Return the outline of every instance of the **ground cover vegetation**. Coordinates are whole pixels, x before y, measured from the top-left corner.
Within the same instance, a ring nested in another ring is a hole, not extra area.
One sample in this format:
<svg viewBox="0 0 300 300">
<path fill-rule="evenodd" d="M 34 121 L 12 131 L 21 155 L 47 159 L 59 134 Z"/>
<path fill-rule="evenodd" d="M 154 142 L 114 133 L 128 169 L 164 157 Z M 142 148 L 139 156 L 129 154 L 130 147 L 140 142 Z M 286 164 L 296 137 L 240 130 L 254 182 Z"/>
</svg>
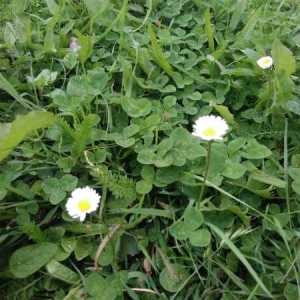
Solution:
<svg viewBox="0 0 300 300">
<path fill-rule="evenodd" d="M 106 300 L 137 299 L 211 300 L 300 299 L 300 230 L 300 90 L 299 85 L 300 3 L 295 0 L 69 0 L 0 0 L 0 299 Z"/>
</svg>

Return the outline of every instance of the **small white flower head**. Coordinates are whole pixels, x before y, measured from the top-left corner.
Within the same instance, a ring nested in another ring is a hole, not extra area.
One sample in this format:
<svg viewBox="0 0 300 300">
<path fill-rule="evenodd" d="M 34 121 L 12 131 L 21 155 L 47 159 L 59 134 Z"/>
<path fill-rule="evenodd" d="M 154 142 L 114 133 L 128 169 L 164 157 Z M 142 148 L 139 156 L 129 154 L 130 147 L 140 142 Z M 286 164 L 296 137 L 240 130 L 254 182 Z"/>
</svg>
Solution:
<svg viewBox="0 0 300 300">
<path fill-rule="evenodd" d="M 218 116 L 210 115 L 206 116 L 203 116 L 198 118 L 193 126 L 193 135 L 198 137 L 202 139 L 203 140 L 209 141 L 218 140 L 222 140 L 224 136 L 227 132 L 229 128 L 229 127 L 225 120 Z"/>
<path fill-rule="evenodd" d="M 271 67 L 273 64 L 273 58 L 270 56 L 266 56 L 259 58 L 256 62 L 259 67 L 263 69 L 267 69 Z"/>
<path fill-rule="evenodd" d="M 79 50 L 81 49 L 81 47 L 77 38 L 73 37 L 71 37 L 69 46 L 70 50 L 76 53 L 80 51 Z"/>
<path fill-rule="evenodd" d="M 86 217 L 87 214 L 96 211 L 99 205 L 100 199 L 101 198 L 99 194 L 93 189 L 87 186 L 86 187 L 80 188 L 75 189 L 72 193 L 70 198 L 67 201 L 66 205 L 66 209 L 69 215 L 73 218 L 79 219 L 80 221 L 84 221 Z"/>
</svg>

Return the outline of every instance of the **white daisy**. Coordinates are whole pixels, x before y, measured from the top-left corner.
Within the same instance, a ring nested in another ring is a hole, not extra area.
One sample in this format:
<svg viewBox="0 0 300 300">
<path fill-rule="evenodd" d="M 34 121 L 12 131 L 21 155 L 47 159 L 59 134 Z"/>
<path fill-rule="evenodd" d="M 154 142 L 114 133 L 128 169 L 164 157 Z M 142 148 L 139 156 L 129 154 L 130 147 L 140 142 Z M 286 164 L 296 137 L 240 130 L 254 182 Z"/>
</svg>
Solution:
<svg viewBox="0 0 300 300">
<path fill-rule="evenodd" d="M 226 134 L 229 128 L 229 127 L 225 120 L 218 116 L 209 115 L 207 116 L 199 117 L 193 126 L 193 135 L 199 137 L 204 140 L 210 141 L 215 140 L 222 140 L 224 135 Z"/>
<path fill-rule="evenodd" d="M 100 199 L 101 198 L 99 194 L 93 189 L 87 186 L 87 187 L 82 188 L 78 188 L 73 191 L 70 198 L 67 201 L 66 205 L 66 209 L 70 216 L 74 218 L 79 218 L 80 221 L 84 221 L 87 214 L 96 211 L 99 205 Z"/>
<path fill-rule="evenodd" d="M 267 69 L 271 67 L 273 64 L 273 60 L 271 56 L 266 56 L 259 58 L 256 62 L 259 67 L 263 69 Z"/>
</svg>

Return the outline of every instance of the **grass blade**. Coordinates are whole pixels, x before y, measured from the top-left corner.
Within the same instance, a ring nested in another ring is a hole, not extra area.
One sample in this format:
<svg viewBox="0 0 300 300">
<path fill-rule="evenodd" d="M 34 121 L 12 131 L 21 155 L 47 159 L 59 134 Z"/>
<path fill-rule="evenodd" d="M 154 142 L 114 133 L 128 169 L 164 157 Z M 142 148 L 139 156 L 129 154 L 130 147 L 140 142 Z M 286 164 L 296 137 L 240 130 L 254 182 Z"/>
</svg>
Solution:
<svg viewBox="0 0 300 300">
<path fill-rule="evenodd" d="M 257 273 L 256 272 L 242 253 L 235 245 L 224 233 L 224 232 L 214 225 L 210 223 L 206 223 L 224 242 L 231 250 L 243 264 L 247 269 L 257 283 L 268 296 L 268 297 L 273 298 L 273 297 L 269 290 L 268 289 L 259 277 Z"/>
</svg>

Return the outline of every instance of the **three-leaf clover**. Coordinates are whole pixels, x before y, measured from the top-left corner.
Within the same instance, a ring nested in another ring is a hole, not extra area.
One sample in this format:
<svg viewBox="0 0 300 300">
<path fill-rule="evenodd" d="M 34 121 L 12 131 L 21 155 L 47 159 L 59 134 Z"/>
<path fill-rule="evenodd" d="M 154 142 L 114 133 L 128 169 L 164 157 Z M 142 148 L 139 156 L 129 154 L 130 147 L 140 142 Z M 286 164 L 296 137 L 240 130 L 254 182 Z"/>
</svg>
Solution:
<svg viewBox="0 0 300 300">
<path fill-rule="evenodd" d="M 189 239 L 190 243 L 194 246 L 199 247 L 204 247 L 209 245 L 211 238 L 211 234 L 207 229 L 203 228 L 198 228 L 203 224 L 204 220 L 202 213 L 197 209 L 191 206 L 190 206 L 185 209 L 183 216 L 183 221 L 178 222 L 170 228 L 170 232 L 172 236 L 179 240 L 184 240 Z"/>
<path fill-rule="evenodd" d="M 60 203 L 61 201 L 65 199 L 67 192 L 69 192 L 76 188 L 78 181 L 77 177 L 73 176 L 74 175 L 67 174 L 60 178 L 61 179 L 55 178 L 49 178 L 47 179 L 43 182 L 42 187 L 45 193 L 49 196 L 49 200 L 51 204 L 55 205 Z"/>
</svg>

